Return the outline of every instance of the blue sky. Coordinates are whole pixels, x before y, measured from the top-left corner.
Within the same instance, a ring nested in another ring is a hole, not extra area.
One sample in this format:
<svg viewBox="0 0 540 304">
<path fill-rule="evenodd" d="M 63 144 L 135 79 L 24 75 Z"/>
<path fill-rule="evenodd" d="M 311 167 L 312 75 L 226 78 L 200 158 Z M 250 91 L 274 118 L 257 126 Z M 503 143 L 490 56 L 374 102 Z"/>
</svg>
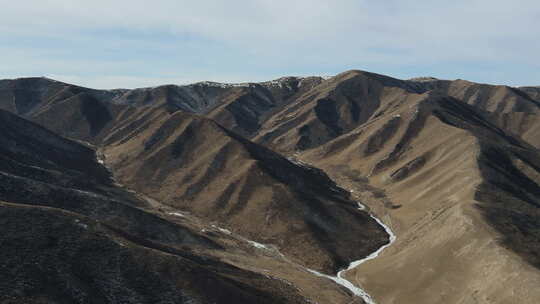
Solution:
<svg viewBox="0 0 540 304">
<path fill-rule="evenodd" d="M 283 76 L 332 75 L 351 69 L 361 69 L 401 78 L 431 76 L 447 79 L 465 79 L 480 82 L 513 85 L 540 85 L 540 1 L 462 0 L 450 1 L 428 0 L 324 0 L 268 0 L 190 1 L 176 0 L 132 1 L 28 0 L 24 1 L 3 1 L 0 13 L 0 79 L 30 76 L 45 76 L 64 81 L 97 88 L 138 87 L 170 83 L 181 84 L 204 80 L 227 82 L 258 81 L 268 80 Z"/>
</svg>

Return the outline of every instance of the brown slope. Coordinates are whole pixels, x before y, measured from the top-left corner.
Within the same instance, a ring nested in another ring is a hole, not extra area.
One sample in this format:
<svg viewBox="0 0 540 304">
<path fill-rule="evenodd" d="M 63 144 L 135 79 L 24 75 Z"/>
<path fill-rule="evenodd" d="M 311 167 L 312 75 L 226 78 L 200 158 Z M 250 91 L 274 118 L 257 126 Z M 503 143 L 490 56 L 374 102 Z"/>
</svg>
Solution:
<svg viewBox="0 0 540 304">
<path fill-rule="evenodd" d="M 74 96 L 81 93 L 85 93 L 101 100 L 111 100 L 116 94 L 110 91 L 89 89 L 42 77 L 40 78 L 22 78 L 10 80 L 0 80 L 0 108 L 26 117 L 30 117 L 44 108 L 53 104 Z"/>
<path fill-rule="evenodd" d="M 117 179 L 131 188 L 136 189 L 168 205 L 220 223 L 240 234 L 263 243 L 275 244 L 287 255 L 310 267 L 333 273 L 353 260 L 366 255 L 386 242 L 386 236 L 382 228 L 365 213 L 357 210 L 357 205 L 349 199 L 348 193 L 337 187 L 322 171 L 294 164 L 275 153 L 231 133 L 208 119 L 179 112 L 170 115 L 166 113 L 151 121 L 148 126 L 130 133 L 127 139 L 122 139 L 105 147 L 104 153 Z"/>
<path fill-rule="evenodd" d="M 99 137 L 103 130 L 109 125 L 113 118 L 119 110 L 118 107 L 106 102 L 101 101 L 92 95 L 85 92 L 81 92 L 53 104 L 42 107 L 38 112 L 32 114 L 29 118 L 33 121 L 55 132 L 71 138 L 75 138 L 86 141 L 94 142 L 96 137 Z"/>
<path fill-rule="evenodd" d="M 437 91 L 442 94 L 449 95 L 465 102 L 477 108 L 490 112 L 504 113 L 513 112 L 534 112 L 538 111 L 539 104 L 524 91 L 516 88 L 500 85 L 492 85 L 476 83 L 464 80 L 456 80 L 452 81 L 444 80 L 433 80 L 435 81 L 423 82 L 420 85 L 429 90 Z"/>
<path fill-rule="evenodd" d="M 225 87 L 208 85 L 200 83 L 185 86 L 167 85 L 150 88 L 145 88 L 130 90 L 119 90 L 119 95 L 114 98 L 112 102 L 119 104 L 127 104 L 135 106 L 160 106 L 165 105 L 172 109 L 178 109 L 194 113 L 203 112 L 213 107 L 222 99 L 222 95 L 226 94 L 229 89 Z"/>
<path fill-rule="evenodd" d="M 25 116 L 64 135 L 95 142 L 94 138 L 104 125 L 117 115 L 118 105 L 129 105 L 137 107 L 164 107 L 171 111 L 180 110 L 193 113 L 206 114 L 234 132 L 285 152 L 315 147 L 366 121 L 378 109 L 393 106 L 407 95 L 429 91 L 436 91 L 455 97 L 492 114 L 499 124 L 538 147 L 538 102 L 535 98 L 537 90 L 533 87 L 517 88 L 480 84 L 461 80 L 451 81 L 432 79 L 403 81 L 385 76 L 361 71 L 348 71 L 326 81 L 319 77 L 286 77 L 263 83 L 227 84 L 205 82 L 182 86 L 171 85 L 131 90 L 94 90 L 75 86 L 43 78 L 27 78 L 0 81 L 0 107 Z M 75 99 L 74 105 L 66 101 L 71 98 Z M 63 121 L 67 116 L 72 121 Z M 66 110 L 67 114 L 58 115 Z M 77 121 L 84 122 L 77 126 Z"/>
<path fill-rule="evenodd" d="M 364 123 L 370 118 L 375 118 L 379 112 L 395 107 L 409 96 L 431 91 L 436 91 L 442 94 L 452 96 L 489 113 L 511 132 L 537 145 L 537 130 L 536 117 L 540 104 L 528 94 L 535 91 L 528 91 L 505 86 L 486 85 L 461 80 L 451 81 L 432 79 L 422 81 L 414 80 L 406 81 L 368 72 L 354 70 L 343 73 L 326 81 L 314 78 L 303 79 L 303 81 L 311 80 L 308 85 L 300 86 L 294 82 L 280 82 L 280 91 L 276 92 L 261 89 L 270 87 L 256 84 L 233 91 L 221 100 L 221 105 L 212 110 L 209 115 L 224 126 L 265 145 L 288 153 L 318 146 Z M 282 88 L 291 88 L 295 90 L 287 91 Z M 524 134 L 521 130 L 528 130 Z"/>
<path fill-rule="evenodd" d="M 58 94 L 62 94 L 65 88 L 65 85 L 59 82 L 44 78 L 22 78 L 24 79 L 6 80 L 0 81 L 0 109 L 6 110 L 21 115 L 29 114 L 43 103 L 45 103 L 51 98 Z"/>
<path fill-rule="evenodd" d="M 284 107 L 291 103 L 294 103 L 298 97 L 320 84 L 324 80 L 319 77 L 284 77 L 273 81 L 258 83 L 252 83 L 239 86 L 230 91 L 220 102 L 220 104 L 206 114 L 228 129 L 249 138 L 253 138 L 260 134 L 263 129 L 264 123 Z"/>
<path fill-rule="evenodd" d="M 97 139 L 109 123 L 117 117 L 119 111 L 128 107 L 153 107 L 164 108 L 171 112 L 179 110 L 192 113 L 205 113 L 218 120 L 226 127 L 240 134 L 251 137 L 256 135 L 265 119 L 282 106 L 323 81 L 320 77 L 285 77 L 271 81 L 258 83 L 225 84 L 210 82 L 202 82 L 183 86 L 169 85 L 129 90 L 124 89 L 112 90 L 95 90 L 72 85 L 45 78 L 25 78 L 0 81 L 0 109 L 4 109 L 28 118 L 62 135 L 97 143 Z"/>
<path fill-rule="evenodd" d="M 540 102 L 537 97 L 535 87 L 525 88 L 515 88 L 506 86 L 481 84 L 471 82 L 463 80 L 449 81 L 438 80 L 428 82 L 423 84 L 427 89 L 437 91 L 443 94 L 452 96 L 490 114 L 497 124 L 513 134 L 515 136 L 520 137 L 537 147 L 540 147 L 540 125 L 538 117 L 540 110 Z"/>
<path fill-rule="evenodd" d="M 381 303 L 459 303 L 473 299 L 490 303 L 535 303 L 539 296 L 533 286 L 540 281 L 539 271 L 526 262 L 536 265 L 539 251 L 537 238 L 538 212 L 538 151 L 527 144 L 510 136 L 482 113 L 456 99 L 434 95 L 403 103 L 398 109 L 383 114 L 377 119 L 317 149 L 307 152 L 303 157 L 323 167 L 341 182 L 353 188 L 397 232 L 397 242 L 378 258 L 349 273 L 349 277 L 356 280 Z M 363 184 L 369 175 L 370 186 Z"/>
<path fill-rule="evenodd" d="M 536 147 L 540 149 L 540 113 L 536 112 L 535 113 L 517 112 L 493 114 L 491 116 L 493 121 L 516 137 L 519 137 Z"/>
<path fill-rule="evenodd" d="M 462 80 L 451 81 L 434 79 L 406 81 L 372 73 L 352 70 L 338 75 L 298 95 L 292 100 L 264 119 L 264 123 L 256 136 L 255 141 L 287 153 L 316 147 L 333 139 L 374 118 L 380 113 L 397 107 L 408 98 L 430 91 L 454 97 L 492 115 L 499 125 L 505 128 L 516 136 L 520 136 L 537 147 L 539 126 L 537 116 L 540 109 L 540 103 L 534 99 L 534 90 L 519 89 L 506 86 L 498 86 L 474 83 Z"/>
<path fill-rule="evenodd" d="M 519 87 L 519 89 L 527 94 L 533 99 L 540 102 L 540 86 L 533 86 L 531 87 Z"/>
<path fill-rule="evenodd" d="M 349 71 L 327 80 L 298 97 L 294 102 L 285 106 L 271 118 L 266 121 L 263 132 L 255 138 L 255 141 L 287 153 L 316 147 L 352 130 L 376 115 L 378 110 L 397 106 L 408 95 L 422 92 L 418 87 L 397 79 L 361 71 Z"/>
<path fill-rule="evenodd" d="M 94 150 L 61 137 L 35 124 L 8 112 L 0 110 L 0 127 L 2 131 L 0 135 L 0 155 L 3 159 L 2 168 L 3 172 L 47 182 L 56 183 L 63 186 L 73 186 L 85 189 L 91 188 L 96 184 L 108 185 L 112 182 L 106 169 L 96 163 Z"/>
<path fill-rule="evenodd" d="M 281 279 L 255 273 L 239 261 L 247 260 L 244 241 L 222 233 L 205 233 L 206 225 L 197 221 L 178 221 L 129 192 L 113 184 L 107 170 L 97 162 L 95 152 L 87 147 L 63 138 L 8 112 L 0 110 L 1 133 L 0 200 L 12 203 L 0 203 L 1 223 L 4 232 L 0 240 L 2 245 L 0 299 L 4 303 L 145 303 L 168 302 L 181 303 L 192 301 L 200 303 L 305 303 L 305 291 L 301 296 L 297 288 Z M 305 279 L 305 270 L 298 269 L 289 271 L 289 276 L 301 280 L 300 284 L 326 284 L 314 278 Z M 329 294 L 339 302 L 345 302 L 348 296 L 340 294 L 337 286 L 328 286 Z M 274 258 L 264 263 L 279 267 L 286 262 Z M 234 256 L 235 263 L 221 261 L 221 256 Z M 312 291 L 308 296 L 318 298 L 317 293 Z"/>
<path fill-rule="evenodd" d="M 213 248 L 217 246 L 205 237 L 186 228 L 168 222 L 153 214 L 141 209 L 149 207 L 147 203 L 114 184 L 107 169 L 97 162 L 95 151 L 85 146 L 63 138 L 30 122 L 0 109 L 0 122 L 3 131 L 0 135 L 2 165 L 0 169 L 0 199 L 14 203 L 47 206 L 66 210 L 88 216 L 94 219 L 120 227 L 129 233 L 160 242 L 179 245 L 186 243 L 197 246 Z"/>
<path fill-rule="evenodd" d="M 43 126 L 56 133 L 69 137 L 93 142 L 95 137 L 99 136 L 104 127 L 112 120 L 118 109 L 110 101 L 118 94 L 110 91 L 90 89 L 64 83 L 45 78 L 23 78 L 11 80 L 0 80 L 0 108 L 29 119 Z"/>
</svg>

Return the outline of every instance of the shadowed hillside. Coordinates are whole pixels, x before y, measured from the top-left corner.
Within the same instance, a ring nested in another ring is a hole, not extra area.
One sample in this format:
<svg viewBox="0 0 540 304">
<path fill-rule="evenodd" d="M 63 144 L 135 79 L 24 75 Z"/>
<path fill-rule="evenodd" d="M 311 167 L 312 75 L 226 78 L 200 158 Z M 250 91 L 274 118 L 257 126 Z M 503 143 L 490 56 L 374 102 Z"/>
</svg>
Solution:
<svg viewBox="0 0 540 304">
<path fill-rule="evenodd" d="M 255 273 L 242 270 L 215 260 L 198 257 L 185 250 L 163 247 L 127 234 L 112 227 L 79 215 L 53 208 L 0 203 L 0 221 L 4 232 L 0 238 L 2 249 L 0 280 L 0 300 L 4 303 L 176 303 L 306 303 L 289 285 Z"/>
</svg>

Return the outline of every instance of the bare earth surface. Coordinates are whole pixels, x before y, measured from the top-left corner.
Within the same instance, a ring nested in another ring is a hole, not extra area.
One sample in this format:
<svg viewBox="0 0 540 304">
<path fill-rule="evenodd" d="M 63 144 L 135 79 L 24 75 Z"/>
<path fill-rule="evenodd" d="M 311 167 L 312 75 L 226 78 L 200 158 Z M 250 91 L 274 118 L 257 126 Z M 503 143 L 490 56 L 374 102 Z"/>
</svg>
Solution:
<svg viewBox="0 0 540 304">
<path fill-rule="evenodd" d="M 104 91 L 83 88 L 43 78 L 0 80 L 0 164 L 2 229 L 10 232 L 0 238 L 4 254 L 0 266 L 16 280 L 2 280 L 0 303 L 68 303 L 165 303 L 363 303 L 450 303 L 536 303 L 540 302 L 540 156 L 540 92 L 537 87 L 517 88 L 429 78 L 402 80 L 363 71 L 349 71 L 328 79 L 317 77 L 287 77 L 263 83 L 227 84 L 204 82 L 191 85 Z M 354 261 L 358 262 L 384 246 L 378 257 L 335 275 Z M 143 287 L 147 280 L 166 283 L 154 288 Z M 95 248 L 95 255 L 84 255 L 85 248 Z M 393 231 L 397 238 L 387 249 Z M 211 284 L 217 292 L 205 292 Z M 357 209 L 360 202 L 367 210 Z"/>
</svg>

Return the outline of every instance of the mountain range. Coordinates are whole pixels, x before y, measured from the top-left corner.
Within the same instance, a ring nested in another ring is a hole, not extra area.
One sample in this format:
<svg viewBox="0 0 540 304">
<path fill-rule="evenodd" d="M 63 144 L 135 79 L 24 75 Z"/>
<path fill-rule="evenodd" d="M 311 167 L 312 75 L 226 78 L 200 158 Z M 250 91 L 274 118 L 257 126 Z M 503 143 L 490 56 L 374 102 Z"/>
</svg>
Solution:
<svg viewBox="0 0 540 304">
<path fill-rule="evenodd" d="M 135 89 L 95 90 L 44 78 L 25 78 L 0 81 L 0 223 L 5 232 L 0 237 L 0 303 L 538 303 L 540 297 L 540 199 L 540 87 L 509 87 L 427 77 L 404 80 L 354 69 L 332 77 L 286 77 L 267 82 L 231 84 L 209 82 Z M 334 276 L 356 260 L 363 264 Z M 362 260 L 383 246 L 376 259 Z M 359 297 L 348 283 L 369 295 Z"/>
</svg>

